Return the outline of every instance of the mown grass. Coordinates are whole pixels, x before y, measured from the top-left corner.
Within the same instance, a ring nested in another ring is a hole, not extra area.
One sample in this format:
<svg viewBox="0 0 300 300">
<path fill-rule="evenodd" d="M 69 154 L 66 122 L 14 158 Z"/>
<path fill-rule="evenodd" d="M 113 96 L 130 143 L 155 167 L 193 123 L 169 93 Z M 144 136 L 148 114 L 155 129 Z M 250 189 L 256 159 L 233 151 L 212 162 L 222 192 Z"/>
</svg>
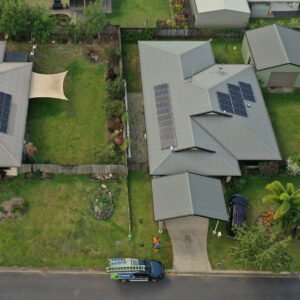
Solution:
<svg viewBox="0 0 300 300">
<path fill-rule="evenodd" d="M 113 214 L 109 220 L 103 221 L 95 219 L 90 212 L 90 199 L 100 186 L 99 182 L 92 181 L 86 176 L 55 176 L 52 181 L 32 180 L 25 180 L 21 175 L 16 178 L 0 182 L 0 202 L 16 196 L 22 197 L 29 202 L 29 210 L 22 218 L 11 220 L 6 220 L 0 223 L 0 265 L 11 266 L 16 265 L 20 266 L 51 267 L 87 267 L 96 268 L 105 266 L 108 257 L 127 254 L 129 247 L 127 240 L 128 228 L 126 188 L 125 179 L 121 178 L 118 182 L 109 183 L 108 186 L 112 192 L 115 206 Z M 120 241 L 120 245 L 116 246 L 116 241 Z"/>
<path fill-rule="evenodd" d="M 249 206 L 247 214 L 247 223 L 251 225 L 256 223 L 258 218 L 264 211 L 268 211 L 271 207 L 262 203 L 262 197 L 267 194 L 265 187 L 266 185 L 274 180 L 278 180 L 285 184 L 292 181 L 296 187 L 300 188 L 300 177 L 282 176 L 274 178 L 267 178 L 259 176 L 250 176 L 244 178 L 246 182 L 240 193 L 246 196 L 249 200 Z M 223 236 L 219 239 L 211 233 L 215 226 L 216 221 L 210 221 L 210 227 L 208 235 L 208 253 L 211 264 L 214 269 L 238 269 L 239 267 L 232 256 L 230 250 L 235 241 L 227 236 L 227 224 L 221 223 L 218 229 L 222 232 Z M 289 251 L 293 259 L 291 266 L 292 271 L 300 271 L 300 258 L 299 254 L 300 250 L 300 241 L 298 240 L 292 242 L 289 248 Z M 217 266 L 219 261 L 222 266 Z"/>
<path fill-rule="evenodd" d="M 299 118 L 300 114 L 300 94 L 298 89 L 293 93 L 278 94 L 270 93 L 264 90 L 264 97 L 273 126 L 277 139 L 280 150 L 283 158 L 287 158 L 288 156 L 293 154 L 300 153 L 300 134 L 299 136 L 300 128 Z"/>
<path fill-rule="evenodd" d="M 166 231 L 162 234 L 158 234 L 158 226 L 154 221 L 152 196 L 151 179 L 148 174 L 139 172 L 130 172 L 128 177 L 129 185 L 129 193 L 130 205 L 132 213 L 133 244 L 135 245 L 134 253 L 137 258 L 156 258 L 163 262 L 167 268 L 171 268 L 172 264 L 172 249 L 170 240 Z M 162 245 L 162 247 L 159 253 L 154 252 L 152 236 L 158 236 Z"/>
<path fill-rule="evenodd" d="M 126 43 L 122 44 L 122 53 L 124 72 L 124 77 L 126 80 L 127 84 L 127 88 L 129 92 L 140 92 L 142 91 L 141 82 L 141 78 L 139 58 L 138 47 L 136 43 Z"/>
<path fill-rule="evenodd" d="M 157 19 L 170 19 L 170 8 L 167 0 L 150 0 L 152 1 L 144 0 L 113 0 L 112 3 L 112 14 L 108 14 L 107 17 L 111 24 L 119 25 L 122 27 L 131 27 L 135 28 L 152 27 L 156 27 L 156 23 Z"/>
<path fill-rule="evenodd" d="M 39 45 L 37 53 L 34 59 L 34 71 L 45 74 L 49 74 L 61 72 L 69 70 L 65 80 L 64 86 L 65 94 L 69 101 L 53 99 L 31 99 L 29 104 L 26 137 L 27 141 L 33 142 L 38 149 L 36 157 L 39 161 L 45 161 L 60 164 L 110 163 L 102 153 L 107 153 L 106 128 L 104 104 L 105 87 L 104 72 L 104 65 L 92 63 L 87 59 L 85 50 L 81 47 L 69 44 L 64 45 Z M 28 45 L 22 45 L 14 44 L 9 47 L 14 50 L 28 48 Z"/>
</svg>

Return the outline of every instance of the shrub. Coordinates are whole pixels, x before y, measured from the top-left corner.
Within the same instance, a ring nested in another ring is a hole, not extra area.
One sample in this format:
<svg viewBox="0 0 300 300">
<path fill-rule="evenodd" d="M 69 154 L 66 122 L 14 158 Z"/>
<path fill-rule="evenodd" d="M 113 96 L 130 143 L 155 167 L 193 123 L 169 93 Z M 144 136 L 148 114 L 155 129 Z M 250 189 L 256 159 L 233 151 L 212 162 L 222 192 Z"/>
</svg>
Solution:
<svg viewBox="0 0 300 300">
<path fill-rule="evenodd" d="M 138 32 L 135 31 L 125 30 L 122 31 L 122 42 L 125 43 L 136 43 L 140 40 L 153 40 L 155 37 L 155 29 L 145 28 Z"/>
<path fill-rule="evenodd" d="M 287 170 L 290 175 L 295 176 L 300 174 L 300 155 L 298 154 L 288 157 L 287 162 Z"/>
<path fill-rule="evenodd" d="M 106 47 L 105 50 L 105 54 L 107 61 L 108 59 L 109 64 L 116 65 L 118 64 L 121 56 L 120 54 L 120 50 L 118 48 Z"/>
<path fill-rule="evenodd" d="M 114 81 L 119 75 L 119 73 L 114 69 L 116 68 L 110 67 L 109 66 L 106 72 L 106 81 L 109 80 Z"/>
<path fill-rule="evenodd" d="M 259 163 L 258 168 L 259 166 L 259 171 L 262 176 L 271 177 L 278 175 L 279 171 L 280 171 L 279 164 L 277 161 L 271 161 L 269 162 L 263 162 Z"/>
<path fill-rule="evenodd" d="M 113 81 L 110 81 L 108 82 L 106 90 L 110 99 L 118 99 L 120 100 L 124 98 L 125 89 L 124 84 L 122 77 L 119 77 Z"/>
<path fill-rule="evenodd" d="M 107 117 L 111 118 L 120 117 L 122 116 L 125 110 L 125 106 L 124 101 L 120 100 L 108 100 L 106 103 L 106 108 L 105 106 Z"/>
</svg>

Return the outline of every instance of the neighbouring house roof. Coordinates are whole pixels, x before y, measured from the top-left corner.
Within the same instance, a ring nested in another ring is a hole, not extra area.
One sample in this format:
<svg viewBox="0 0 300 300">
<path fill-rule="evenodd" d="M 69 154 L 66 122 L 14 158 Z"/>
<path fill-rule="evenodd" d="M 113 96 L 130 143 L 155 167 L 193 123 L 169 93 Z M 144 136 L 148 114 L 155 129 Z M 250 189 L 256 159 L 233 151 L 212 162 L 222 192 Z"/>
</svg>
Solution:
<svg viewBox="0 0 300 300">
<path fill-rule="evenodd" d="M 246 32 L 246 36 L 254 62 L 257 70 L 261 70 L 287 64 L 291 64 L 296 65 L 300 67 L 300 32 L 280 26 L 274 24 L 272 25 L 252 30 Z"/>
<path fill-rule="evenodd" d="M 263 98 L 253 67 L 249 65 L 216 65 L 212 56 L 212 51 L 209 42 L 163 41 L 139 42 L 139 47 L 148 147 L 150 175 L 165 175 L 176 174 L 188 171 L 193 173 L 210 176 L 240 176 L 239 160 L 280 160 L 281 158 L 277 143 Z M 221 109 L 218 99 L 218 93 L 228 93 L 228 84 L 239 85 L 239 81 L 251 85 L 256 102 L 245 101 L 247 117 L 227 113 Z M 193 59 L 196 72 L 193 76 L 186 78 L 184 70 L 190 68 Z M 159 115 L 157 105 L 164 105 L 168 116 L 167 120 L 164 115 Z M 160 93 L 167 93 L 163 98 L 164 103 L 156 104 L 156 94 L 160 96 Z"/>
<path fill-rule="evenodd" d="M 250 13 L 250 11 L 247 0 L 238 0 L 240 1 L 233 0 L 215 0 L 211 1 L 203 0 L 195 0 L 196 5 L 198 13 L 202 13 L 215 11 L 224 10 L 229 10 L 247 13 Z"/>
<path fill-rule="evenodd" d="M 221 181 L 216 179 L 206 177 L 190 173 L 185 173 L 157 178 L 152 179 L 153 200 L 154 206 L 154 212 L 155 220 L 157 221 L 180 217 L 189 216 L 193 215 L 228 221 L 228 215 L 226 210 Z"/>
<path fill-rule="evenodd" d="M 8 125 L 6 133 L 0 131 L 0 167 L 17 167 L 21 165 L 24 138 L 28 104 L 32 67 L 32 63 L 2 63 L 0 65 L 0 92 L 11 96 L 11 100 L 8 119 Z M 0 43 L 0 49 L 3 44 L 4 43 Z"/>
<path fill-rule="evenodd" d="M 112 13 L 112 0 L 103 0 L 102 2 L 103 12 L 106 13 Z"/>
</svg>

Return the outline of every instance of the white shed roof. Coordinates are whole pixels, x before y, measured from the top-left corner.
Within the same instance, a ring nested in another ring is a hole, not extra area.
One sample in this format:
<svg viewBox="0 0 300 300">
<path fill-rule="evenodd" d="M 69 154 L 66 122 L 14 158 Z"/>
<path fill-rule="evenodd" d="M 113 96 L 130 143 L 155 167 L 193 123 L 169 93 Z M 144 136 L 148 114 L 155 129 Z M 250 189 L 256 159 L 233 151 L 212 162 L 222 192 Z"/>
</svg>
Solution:
<svg viewBox="0 0 300 300">
<path fill-rule="evenodd" d="M 198 13 L 213 12 L 211 11 L 226 10 L 239 11 L 241 12 L 250 13 L 250 11 L 247 0 L 214 0 L 210 1 L 206 0 L 195 0 L 197 8 Z"/>
</svg>

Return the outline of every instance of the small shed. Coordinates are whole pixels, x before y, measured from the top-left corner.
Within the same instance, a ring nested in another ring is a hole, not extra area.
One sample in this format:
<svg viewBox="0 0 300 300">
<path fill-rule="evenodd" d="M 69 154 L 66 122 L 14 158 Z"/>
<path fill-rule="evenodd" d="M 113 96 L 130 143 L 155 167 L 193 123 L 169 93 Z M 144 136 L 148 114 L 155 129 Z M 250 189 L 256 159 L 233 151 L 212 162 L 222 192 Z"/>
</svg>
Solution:
<svg viewBox="0 0 300 300">
<path fill-rule="evenodd" d="M 254 64 L 257 76 L 263 87 L 277 87 L 299 88 L 300 84 L 300 32 L 274 24 L 269 26 L 264 27 L 248 31 L 245 33 L 242 44 L 242 53 L 245 64 Z"/>
<path fill-rule="evenodd" d="M 190 11 L 192 15 L 194 22 L 194 27 L 226 27 L 243 28 L 247 26 L 249 19 L 250 15 L 250 11 L 247 0 L 215 0 L 211 1 L 203 0 L 189 0 Z"/>
<path fill-rule="evenodd" d="M 223 193 L 222 184 L 220 180 L 199 175 L 187 172 L 185 173 L 168 176 L 160 177 L 152 179 L 152 184 L 154 208 L 154 216 L 156 221 L 160 221 L 174 218 L 190 216 L 198 216 L 226 221 L 228 221 L 228 216 Z"/>
</svg>

